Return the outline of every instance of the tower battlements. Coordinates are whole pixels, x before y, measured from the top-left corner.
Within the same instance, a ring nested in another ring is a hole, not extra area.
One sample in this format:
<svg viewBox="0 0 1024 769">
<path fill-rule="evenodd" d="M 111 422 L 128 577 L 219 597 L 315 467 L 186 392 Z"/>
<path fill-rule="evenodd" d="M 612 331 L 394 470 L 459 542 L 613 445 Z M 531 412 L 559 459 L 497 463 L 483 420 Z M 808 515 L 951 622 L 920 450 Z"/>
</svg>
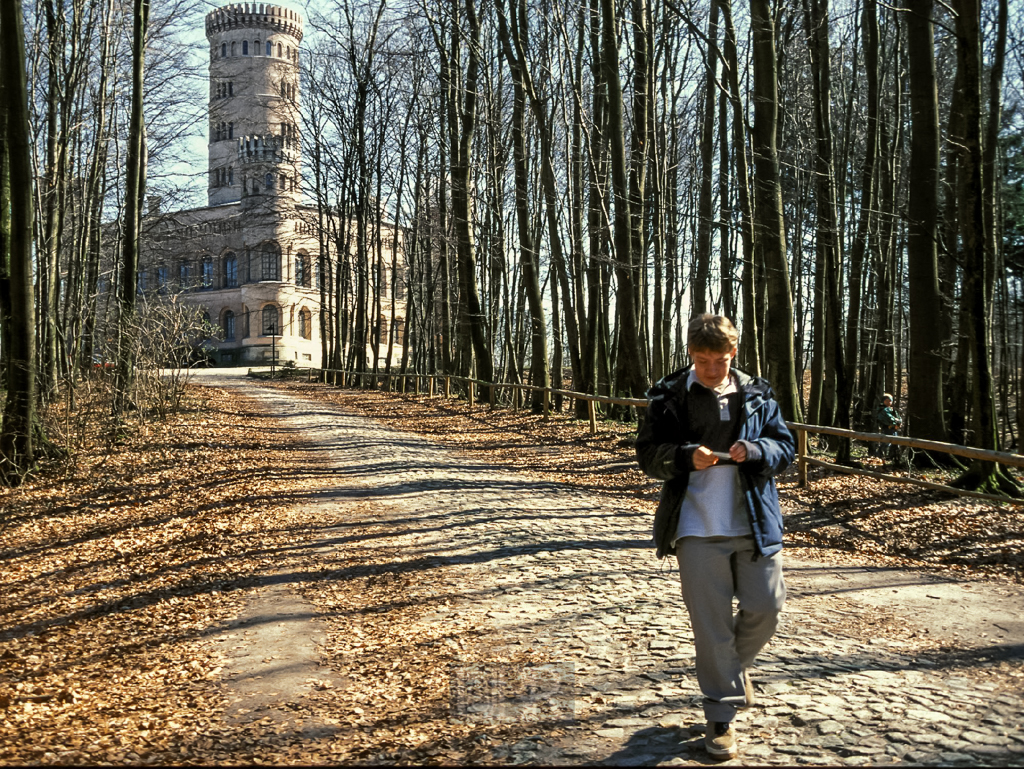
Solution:
<svg viewBox="0 0 1024 769">
<path fill-rule="evenodd" d="M 231 31 L 243 28 L 249 29 L 258 28 L 291 35 L 300 42 L 303 35 L 303 19 L 298 12 L 279 6 L 261 3 L 233 3 L 210 12 L 206 17 L 206 30 L 207 38 L 218 33 Z"/>
</svg>

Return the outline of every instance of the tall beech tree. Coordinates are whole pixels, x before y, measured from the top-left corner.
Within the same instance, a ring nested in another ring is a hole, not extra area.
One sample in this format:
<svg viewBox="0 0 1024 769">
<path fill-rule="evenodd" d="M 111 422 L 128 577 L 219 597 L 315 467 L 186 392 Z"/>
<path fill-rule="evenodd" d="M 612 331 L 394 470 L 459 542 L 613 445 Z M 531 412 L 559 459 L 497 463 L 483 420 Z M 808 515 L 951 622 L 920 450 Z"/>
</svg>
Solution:
<svg viewBox="0 0 1024 769">
<path fill-rule="evenodd" d="M 911 154 L 909 172 L 908 232 L 907 251 L 909 286 L 910 334 L 909 368 L 910 396 L 907 411 L 907 426 L 912 435 L 922 438 L 941 441 L 947 438 L 942 392 L 941 325 L 936 322 L 942 311 L 937 262 L 937 229 L 939 174 L 939 130 L 934 41 L 933 0 L 908 0 L 905 21 L 910 83 Z"/>
<path fill-rule="evenodd" d="M 6 376 L 6 396 L 0 433 L 0 480 L 11 485 L 18 483 L 35 464 L 37 420 L 36 363 L 36 318 L 33 297 L 33 192 L 23 20 L 21 0 L 9 0 L 0 4 L 0 59 L 4 74 L 0 87 L 0 240 L 0 326 Z"/>
</svg>

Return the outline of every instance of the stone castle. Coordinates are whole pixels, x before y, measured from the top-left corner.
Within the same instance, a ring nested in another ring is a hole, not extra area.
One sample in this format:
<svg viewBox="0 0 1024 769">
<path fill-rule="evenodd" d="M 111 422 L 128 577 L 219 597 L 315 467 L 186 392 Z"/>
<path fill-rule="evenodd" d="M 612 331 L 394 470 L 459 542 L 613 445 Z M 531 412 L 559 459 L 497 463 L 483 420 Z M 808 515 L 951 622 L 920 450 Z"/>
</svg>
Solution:
<svg viewBox="0 0 1024 769">
<path fill-rule="evenodd" d="M 214 362 L 221 365 L 288 364 L 321 366 L 321 286 L 330 289 L 339 264 L 333 252 L 321 275 L 318 209 L 302 204 L 299 49 L 303 34 L 303 20 L 297 11 L 269 4 L 234 3 L 208 13 L 205 32 L 210 45 L 209 84 L 208 206 L 195 209 L 163 213 L 152 200 L 145 225 L 146 241 L 139 269 L 139 291 L 146 294 L 172 294 L 186 304 L 198 307 L 215 332 L 204 345 Z M 389 340 L 391 271 L 397 266 L 391 250 L 393 232 L 378 233 L 386 278 L 376 281 L 381 295 L 367 305 L 389 308 L 375 319 L 371 313 L 369 337 L 379 332 L 382 360 Z M 325 309 L 324 323 L 334 324 L 334 308 L 351 306 L 334 298 Z M 398 302 L 397 315 L 404 316 L 404 303 Z M 367 362 L 373 361 L 368 345 Z"/>
</svg>

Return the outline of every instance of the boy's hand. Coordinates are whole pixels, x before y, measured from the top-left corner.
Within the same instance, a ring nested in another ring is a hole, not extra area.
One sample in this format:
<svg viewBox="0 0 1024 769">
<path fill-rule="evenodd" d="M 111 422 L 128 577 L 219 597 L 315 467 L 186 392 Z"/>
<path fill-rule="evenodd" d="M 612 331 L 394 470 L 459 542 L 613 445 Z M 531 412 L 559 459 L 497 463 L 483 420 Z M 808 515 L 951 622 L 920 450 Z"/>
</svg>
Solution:
<svg viewBox="0 0 1024 769">
<path fill-rule="evenodd" d="M 718 463 L 719 459 L 713 454 L 711 450 L 704 446 L 700 446 L 693 451 L 692 459 L 695 470 L 701 470 L 706 469 Z"/>
<path fill-rule="evenodd" d="M 744 463 L 747 459 L 747 449 L 743 442 L 736 442 L 730 447 L 729 452 L 730 458 L 737 463 Z"/>
</svg>

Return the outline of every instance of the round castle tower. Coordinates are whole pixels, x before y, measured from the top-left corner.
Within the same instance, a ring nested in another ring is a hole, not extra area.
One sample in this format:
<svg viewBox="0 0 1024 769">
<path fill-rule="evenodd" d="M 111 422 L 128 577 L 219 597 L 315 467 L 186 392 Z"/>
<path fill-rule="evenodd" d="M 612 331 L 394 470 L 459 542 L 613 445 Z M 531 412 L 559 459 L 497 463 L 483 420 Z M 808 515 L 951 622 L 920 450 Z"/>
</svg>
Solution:
<svg viewBox="0 0 1024 769">
<path fill-rule="evenodd" d="M 206 35 L 210 44 L 209 161 L 209 206 L 241 201 L 243 208 L 294 206 L 300 199 L 299 75 L 298 50 L 303 34 L 303 20 L 298 12 L 280 6 L 258 3 L 234 3 L 210 12 L 206 18 Z"/>
</svg>

